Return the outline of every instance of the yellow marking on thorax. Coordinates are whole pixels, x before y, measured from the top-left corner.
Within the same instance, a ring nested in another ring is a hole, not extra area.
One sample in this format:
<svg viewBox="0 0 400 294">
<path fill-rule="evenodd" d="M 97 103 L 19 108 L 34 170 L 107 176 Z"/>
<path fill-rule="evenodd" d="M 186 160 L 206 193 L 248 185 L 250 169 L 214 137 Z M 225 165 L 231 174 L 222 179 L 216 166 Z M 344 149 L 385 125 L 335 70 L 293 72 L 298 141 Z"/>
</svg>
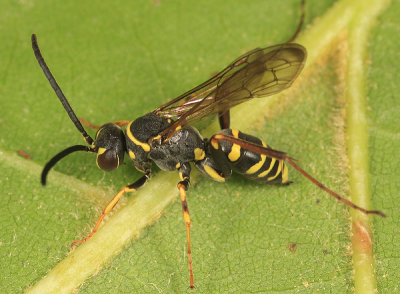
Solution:
<svg viewBox="0 0 400 294">
<path fill-rule="evenodd" d="M 270 181 L 274 180 L 277 176 L 278 177 L 281 172 L 282 168 L 283 161 L 281 160 L 279 160 L 279 163 L 277 171 L 275 175 L 270 177 L 269 176 L 267 180 Z"/>
<path fill-rule="evenodd" d="M 131 133 L 131 128 L 130 128 L 133 121 L 132 122 L 131 121 L 127 127 L 127 134 L 129 139 L 135 144 L 141 147 L 145 152 L 149 152 L 150 150 L 150 145 L 146 143 L 141 142 L 133 136 L 132 131 Z"/>
<path fill-rule="evenodd" d="M 269 173 L 272 169 L 275 164 L 276 160 L 275 158 L 271 158 L 270 166 L 269 166 L 268 170 L 265 171 L 259 174 L 258 177 L 260 178 L 264 177 L 269 174 Z"/>
<path fill-rule="evenodd" d="M 264 164 L 266 159 L 266 155 L 262 154 L 261 153 L 261 158 L 259 162 L 250 167 L 246 172 L 246 174 L 253 174 L 260 170 L 260 169 Z M 267 146 L 263 140 L 262 143 L 263 147 L 267 147 Z"/>
<path fill-rule="evenodd" d="M 195 158 L 196 161 L 201 160 L 205 158 L 205 153 L 203 149 L 199 148 L 195 148 L 194 152 Z"/>
<path fill-rule="evenodd" d="M 130 158 L 134 160 L 136 156 L 135 155 L 133 151 L 129 150 L 129 154 Z"/>
<path fill-rule="evenodd" d="M 232 162 L 236 161 L 240 158 L 241 148 L 240 146 L 236 144 L 232 144 L 231 150 L 229 154 L 228 155 L 229 160 Z M 234 138 L 238 138 L 239 134 L 239 131 L 236 129 L 232 129 L 232 135 Z"/>
<path fill-rule="evenodd" d="M 205 165 L 204 164 L 204 169 L 209 176 L 216 181 L 221 182 L 225 182 L 225 178 L 221 177 L 212 167 Z"/>
</svg>

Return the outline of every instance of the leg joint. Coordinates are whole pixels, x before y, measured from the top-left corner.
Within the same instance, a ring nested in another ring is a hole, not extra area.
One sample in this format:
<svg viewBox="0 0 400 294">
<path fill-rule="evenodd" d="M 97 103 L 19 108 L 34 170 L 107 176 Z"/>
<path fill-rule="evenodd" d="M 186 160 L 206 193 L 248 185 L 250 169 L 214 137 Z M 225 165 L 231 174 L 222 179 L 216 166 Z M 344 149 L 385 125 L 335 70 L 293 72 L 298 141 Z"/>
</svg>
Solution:
<svg viewBox="0 0 400 294">
<path fill-rule="evenodd" d="M 177 186 L 179 188 L 177 189 L 184 188 L 185 191 L 187 191 L 190 183 L 189 179 L 185 179 L 181 181 L 180 181 Z"/>
</svg>

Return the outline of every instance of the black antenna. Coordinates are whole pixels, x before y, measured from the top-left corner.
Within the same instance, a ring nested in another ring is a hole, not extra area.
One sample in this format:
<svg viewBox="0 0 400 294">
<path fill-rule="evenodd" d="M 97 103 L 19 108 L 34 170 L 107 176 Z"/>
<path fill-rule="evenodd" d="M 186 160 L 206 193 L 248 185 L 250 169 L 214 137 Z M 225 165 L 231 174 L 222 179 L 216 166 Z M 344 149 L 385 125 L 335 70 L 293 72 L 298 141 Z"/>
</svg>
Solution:
<svg viewBox="0 0 400 294">
<path fill-rule="evenodd" d="M 57 83 L 55 79 L 47 65 L 40 51 L 37 41 L 36 35 L 32 34 L 31 38 L 33 51 L 38 62 L 50 84 L 51 85 L 60 101 L 67 112 L 70 118 L 84 138 L 88 145 L 92 145 L 94 141 L 87 133 L 78 119 L 75 114 L 68 102 L 61 89 Z"/>
<path fill-rule="evenodd" d="M 292 42 L 296 39 L 300 32 L 302 28 L 304 22 L 305 14 L 305 0 L 302 0 L 301 5 L 301 15 L 300 20 L 298 24 L 297 28 L 295 32 L 290 39 L 285 42 L 288 43 Z"/>
<path fill-rule="evenodd" d="M 92 148 L 88 146 L 80 145 L 76 145 L 69 147 L 55 155 L 50 161 L 48 161 L 42 171 L 41 176 L 41 183 L 44 187 L 46 185 L 46 181 L 47 175 L 51 168 L 59 161 L 66 156 L 74 152 L 78 151 L 82 151 L 91 152 L 95 153 L 96 151 Z"/>
</svg>

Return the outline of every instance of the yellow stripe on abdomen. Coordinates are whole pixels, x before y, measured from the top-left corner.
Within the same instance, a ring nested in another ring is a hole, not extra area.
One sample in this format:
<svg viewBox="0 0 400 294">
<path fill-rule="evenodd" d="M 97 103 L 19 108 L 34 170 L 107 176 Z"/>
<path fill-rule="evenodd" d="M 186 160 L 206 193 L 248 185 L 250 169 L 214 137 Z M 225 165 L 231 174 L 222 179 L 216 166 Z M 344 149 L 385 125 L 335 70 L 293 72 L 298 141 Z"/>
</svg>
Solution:
<svg viewBox="0 0 400 294">
<path fill-rule="evenodd" d="M 257 172 L 261 169 L 265 162 L 267 156 L 263 154 L 261 154 L 261 156 L 260 161 L 249 168 L 245 173 L 248 174 L 253 174 Z M 261 141 L 263 146 L 263 147 L 267 147 L 267 146 L 264 141 Z"/>
<path fill-rule="evenodd" d="M 271 181 L 278 177 L 281 172 L 283 163 L 283 161 L 279 160 L 278 168 L 275 175 L 272 176 L 267 179 L 269 181 Z"/>
<path fill-rule="evenodd" d="M 241 152 L 241 147 L 237 144 L 232 144 L 231 150 L 229 154 L 228 155 L 229 160 L 232 162 L 236 161 L 240 158 Z M 233 129 L 231 130 L 233 138 L 239 138 L 239 132 L 237 129 Z"/>
<path fill-rule="evenodd" d="M 270 172 L 274 166 L 276 161 L 276 159 L 275 158 L 271 158 L 270 166 L 269 166 L 268 170 L 265 171 L 259 174 L 258 177 L 261 178 L 267 176 Z"/>
</svg>

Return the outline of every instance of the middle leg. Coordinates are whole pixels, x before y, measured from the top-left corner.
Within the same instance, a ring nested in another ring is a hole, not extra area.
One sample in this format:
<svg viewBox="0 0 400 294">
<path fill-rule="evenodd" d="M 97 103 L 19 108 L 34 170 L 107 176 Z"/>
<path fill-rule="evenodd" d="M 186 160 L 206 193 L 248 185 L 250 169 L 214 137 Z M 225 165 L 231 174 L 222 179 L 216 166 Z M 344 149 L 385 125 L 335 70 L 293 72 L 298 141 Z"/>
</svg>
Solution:
<svg viewBox="0 0 400 294">
<path fill-rule="evenodd" d="M 178 184 L 177 187 L 180 193 L 181 204 L 182 208 L 183 218 L 186 226 L 187 236 L 187 245 L 188 261 L 189 267 L 190 283 L 189 287 L 194 289 L 194 280 L 192 266 L 192 261 L 190 241 L 190 229 L 191 221 L 187 201 L 186 196 L 186 192 L 189 186 L 190 182 L 190 174 L 191 168 L 189 163 L 183 163 L 179 168 L 179 173 L 181 180 Z"/>
</svg>

